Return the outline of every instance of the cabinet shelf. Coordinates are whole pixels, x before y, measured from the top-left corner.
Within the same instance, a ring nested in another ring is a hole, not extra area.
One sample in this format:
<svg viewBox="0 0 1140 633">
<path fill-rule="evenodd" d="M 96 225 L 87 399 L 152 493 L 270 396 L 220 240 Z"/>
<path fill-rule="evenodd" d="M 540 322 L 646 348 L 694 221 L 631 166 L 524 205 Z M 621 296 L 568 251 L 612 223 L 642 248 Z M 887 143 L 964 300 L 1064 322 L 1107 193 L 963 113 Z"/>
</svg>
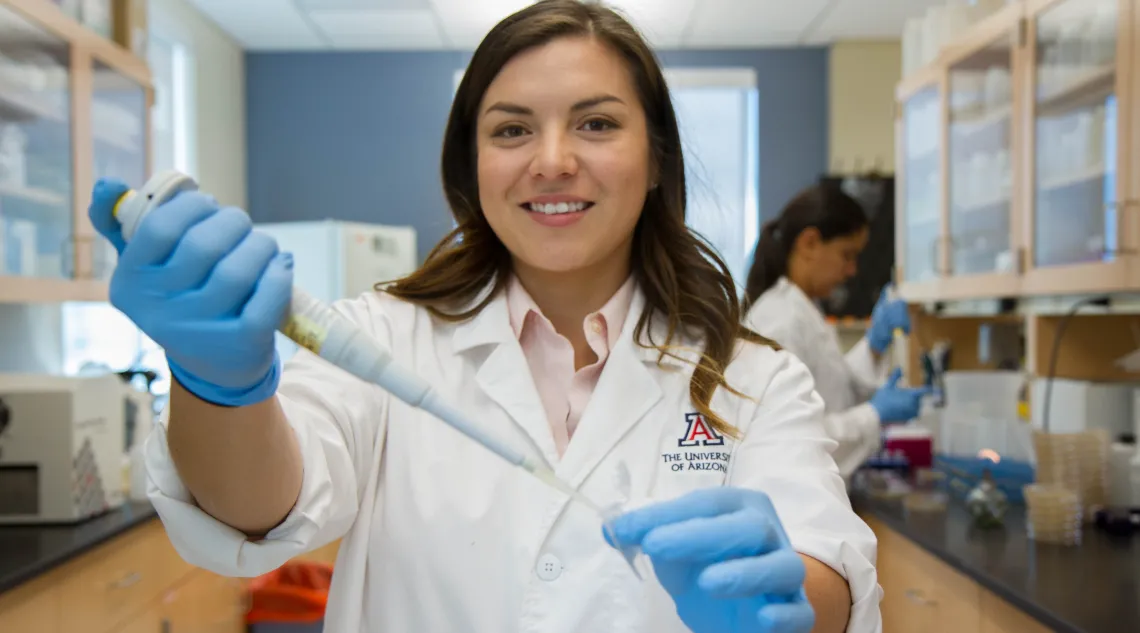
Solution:
<svg viewBox="0 0 1140 633">
<path fill-rule="evenodd" d="M 44 189 L 27 187 L 22 187 L 4 183 L 0 183 L 0 202 L 4 198 L 14 198 L 38 204 L 50 206 L 64 206 L 70 203 L 68 198 L 60 193 Z"/>
<path fill-rule="evenodd" d="M 994 108 L 981 108 L 952 112 L 950 122 L 952 126 L 963 127 L 972 132 L 984 130 L 996 124 L 1003 123 L 1009 120 L 1012 114 L 1012 108 L 1009 104 Z"/>
<path fill-rule="evenodd" d="M 1115 90 L 1116 80 L 1116 69 L 1112 67 L 1099 67 L 1073 73 L 1073 76 L 1061 82 L 1054 89 L 1040 88 L 1036 109 L 1038 115 L 1044 117 L 1064 115 L 1075 110 L 1103 103 Z"/>
<path fill-rule="evenodd" d="M 1069 174 L 1049 178 L 1040 183 L 1038 188 L 1039 192 L 1049 192 L 1063 189 L 1081 184 L 1090 183 L 1094 181 L 1103 179 L 1107 172 L 1103 166 L 1095 166 L 1086 169 L 1073 172 Z"/>
<path fill-rule="evenodd" d="M 54 107 L 30 95 L 8 83 L 0 81 L 0 119 L 12 122 L 22 122 L 30 120 L 42 119 L 61 122 L 66 120 L 66 114 L 59 108 Z"/>
</svg>

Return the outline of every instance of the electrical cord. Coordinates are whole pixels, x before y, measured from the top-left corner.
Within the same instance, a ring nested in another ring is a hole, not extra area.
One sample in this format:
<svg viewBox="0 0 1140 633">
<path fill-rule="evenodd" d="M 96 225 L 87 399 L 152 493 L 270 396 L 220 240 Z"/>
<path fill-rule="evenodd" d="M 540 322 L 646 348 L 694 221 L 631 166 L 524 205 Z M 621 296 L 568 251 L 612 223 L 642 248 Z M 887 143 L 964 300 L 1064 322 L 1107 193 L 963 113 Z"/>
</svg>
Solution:
<svg viewBox="0 0 1140 633">
<path fill-rule="evenodd" d="M 1093 306 L 1107 307 L 1111 304 L 1109 297 L 1089 297 L 1078 301 L 1064 314 L 1059 322 L 1053 338 L 1053 343 L 1046 380 L 1046 384 L 1042 414 L 1042 429 L 1044 433 L 1049 433 L 1049 420 L 1051 405 L 1052 388 L 1058 360 L 1060 343 L 1064 332 L 1069 323 L 1082 307 Z"/>
</svg>

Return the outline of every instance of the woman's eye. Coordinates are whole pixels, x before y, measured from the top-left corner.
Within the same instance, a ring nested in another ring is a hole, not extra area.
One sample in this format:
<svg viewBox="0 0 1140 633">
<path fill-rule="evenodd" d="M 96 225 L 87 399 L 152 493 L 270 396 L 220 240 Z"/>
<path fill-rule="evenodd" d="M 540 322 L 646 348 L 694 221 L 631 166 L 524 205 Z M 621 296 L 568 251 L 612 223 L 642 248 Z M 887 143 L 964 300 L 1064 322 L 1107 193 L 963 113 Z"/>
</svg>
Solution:
<svg viewBox="0 0 1140 633">
<path fill-rule="evenodd" d="M 494 136 L 502 138 L 516 138 L 526 133 L 526 131 L 523 127 L 516 125 L 509 125 L 501 128 L 495 132 Z"/>
<path fill-rule="evenodd" d="M 611 121 L 604 119 L 591 119 L 583 124 L 583 129 L 592 132 L 602 132 L 611 130 L 616 128 L 616 125 Z"/>
</svg>

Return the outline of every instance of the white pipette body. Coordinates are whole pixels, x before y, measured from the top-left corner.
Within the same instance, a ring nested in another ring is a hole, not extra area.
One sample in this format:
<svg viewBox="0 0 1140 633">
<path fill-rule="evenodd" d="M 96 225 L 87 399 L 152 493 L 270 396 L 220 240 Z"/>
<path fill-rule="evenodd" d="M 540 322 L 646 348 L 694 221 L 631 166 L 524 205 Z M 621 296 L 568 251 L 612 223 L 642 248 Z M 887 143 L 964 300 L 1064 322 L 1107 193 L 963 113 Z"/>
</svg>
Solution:
<svg viewBox="0 0 1140 633">
<path fill-rule="evenodd" d="M 549 484 L 582 500 L 582 495 L 556 477 L 547 465 L 488 432 L 442 398 L 427 381 L 393 361 L 391 354 L 355 325 L 328 306 L 299 288 L 293 287 L 290 310 L 279 330 L 288 338 L 334 365 L 365 381 L 376 384 L 404 402 L 428 412 L 514 465 L 521 467 Z M 175 171 L 164 171 L 155 175 L 140 190 L 127 193 L 116 206 L 115 215 L 122 229 L 124 240 L 129 241 L 145 215 L 179 192 L 197 190 L 197 185 L 189 176 Z"/>
</svg>

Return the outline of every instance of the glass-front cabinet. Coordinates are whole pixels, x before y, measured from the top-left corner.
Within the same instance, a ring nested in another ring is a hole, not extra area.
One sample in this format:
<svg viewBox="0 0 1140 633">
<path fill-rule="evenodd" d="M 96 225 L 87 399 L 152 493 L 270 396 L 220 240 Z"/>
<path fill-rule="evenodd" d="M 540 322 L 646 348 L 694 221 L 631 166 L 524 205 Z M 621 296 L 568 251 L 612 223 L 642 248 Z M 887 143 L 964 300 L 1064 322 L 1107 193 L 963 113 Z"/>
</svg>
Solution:
<svg viewBox="0 0 1140 633">
<path fill-rule="evenodd" d="M 70 255 L 69 250 L 74 230 L 72 157 L 73 153 L 71 95 L 71 48 L 68 43 L 11 9 L 0 4 L 0 278 L 63 278 Z"/>
<path fill-rule="evenodd" d="M 1128 277 L 1136 257 L 1138 219 L 1128 196 L 1129 174 L 1121 169 L 1139 148 L 1128 149 L 1127 126 L 1138 122 L 1135 114 L 1120 106 L 1128 102 L 1134 112 L 1138 101 L 1122 97 L 1139 68 L 1131 42 L 1133 24 L 1123 19 L 1135 11 L 1136 0 L 1057 0 L 1042 3 L 1031 17 L 1032 53 L 1035 61 L 1032 79 L 1032 141 L 1029 232 L 1030 261 L 1023 287 L 1026 292 L 1037 294 L 1123 290 L 1136 281 Z"/>
<path fill-rule="evenodd" d="M 149 171 L 149 139 L 148 110 L 152 88 L 146 62 L 73 19 L 58 3 L 42 1 L 0 2 L 0 303 L 21 303 L 106 300 L 106 280 L 113 267 L 113 251 L 96 235 L 86 214 L 92 185 L 99 176 L 116 176 L 135 186 L 142 184 Z"/>
<path fill-rule="evenodd" d="M 897 178 L 898 202 L 897 260 L 901 266 L 900 280 L 911 296 L 928 294 L 933 291 L 944 268 L 942 257 L 943 228 L 942 149 L 943 112 L 941 82 L 916 87 L 911 94 L 902 96 L 897 130 L 900 160 Z"/>
<path fill-rule="evenodd" d="M 941 49 L 936 61 L 900 82 L 897 176 L 900 182 L 897 256 L 904 299 L 920 301 L 1140 291 L 1140 0 L 1027 0 L 1011 3 L 975 24 Z"/>
<path fill-rule="evenodd" d="M 109 177 L 121 180 L 133 188 L 142 187 L 148 174 L 148 148 L 146 129 L 148 125 L 147 93 L 139 83 L 97 60 L 94 65 L 91 113 L 93 136 L 93 180 Z M 117 252 L 105 240 L 97 239 L 92 255 L 92 273 L 96 278 L 107 279 L 113 270 Z"/>
<path fill-rule="evenodd" d="M 978 50 L 970 52 L 949 67 L 949 132 L 948 136 L 949 228 L 949 275 L 956 278 L 995 274 L 1012 275 L 1015 271 L 1015 242 L 1012 238 L 1014 160 L 1013 73 L 1014 54 L 1017 44 L 1016 33 L 1009 32 Z"/>
</svg>

